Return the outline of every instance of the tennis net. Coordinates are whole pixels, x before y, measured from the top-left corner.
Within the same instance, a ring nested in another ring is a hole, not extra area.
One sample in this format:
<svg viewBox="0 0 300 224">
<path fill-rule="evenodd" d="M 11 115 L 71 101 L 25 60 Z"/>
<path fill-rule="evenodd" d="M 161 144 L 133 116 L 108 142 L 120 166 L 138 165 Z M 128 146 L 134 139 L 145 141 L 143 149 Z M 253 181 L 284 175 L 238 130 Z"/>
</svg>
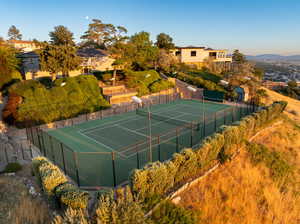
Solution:
<svg viewBox="0 0 300 224">
<path fill-rule="evenodd" d="M 193 122 L 178 119 L 167 117 L 157 114 L 152 113 L 150 112 L 150 118 L 161 121 L 179 126 L 191 127 L 192 123 Z M 145 116 L 147 117 L 149 116 L 149 112 L 148 111 L 140 110 L 142 109 L 137 109 L 136 112 L 137 115 Z"/>
</svg>

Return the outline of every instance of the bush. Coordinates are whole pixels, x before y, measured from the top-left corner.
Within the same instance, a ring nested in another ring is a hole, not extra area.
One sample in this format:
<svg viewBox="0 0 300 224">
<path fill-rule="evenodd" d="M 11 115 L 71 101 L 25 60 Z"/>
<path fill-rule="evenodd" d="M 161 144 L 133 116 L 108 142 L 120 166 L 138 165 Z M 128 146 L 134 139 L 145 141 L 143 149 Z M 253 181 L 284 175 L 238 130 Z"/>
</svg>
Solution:
<svg viewBox="0 0 300 224">
<path fill-rule="evenodd" d="M 84 212 L 85 211 L 79 210 L 81 209 L 76 209 L 68 208 L 63 215 L 59 215 L 55 217 L 52 223 L 53 224 L 89 224 L 88 218 Z"/>
<path fill-rule="evenodd" d="M 34 125 L 48 123 L 57 120 L 65 119 L 76 116 L 79 114 L 93 112 L 105 108 L 109 106 L 108 102 L 102 96 L 99 88 L 97 79 L 91 75 L 84 75 L 80 76 L 67 78 L 56 79 L 52 88 L 48 89 L 38 81 L 30 80 L 15 84 L 9 88 L 9 94 L 10 99 L 5 107 L 3 117 L 6 122 L 13 124 L 19 127 L 24 127 L 27 125 Z"/>
<path fill-rule="evenodd" d="M 160 80 L 156 81 L 150 85 L 150 91 L 153 93 L 159 92 L 163 90 L 169 89 L 170 88 L 174 88 L 174 87 L 173 83 L 170 82 L 166 80 Z"/>
<path fill-rule="evenodd" d="M 154 70 L 151 70 L 147 71 L 137 71 L 139 72 L 131 71 L 127 71 L 125 74 L 125 78 L 126 86 L 130 88 L 135 88 L 138 92 L 138 96 L 141 96 L 149 94 L 151 92 L 158 92 L 169 88 L 174 87 L 173 84 L 168 81 L 162 80 L 161 79 L 159 74 Z"/>
<path fill-rule="evenodd" d="M 87 207 L 89 198 L 89 194 L 87 192 L 79 190 L 77 187 L 72 184 L 68 183 L 64 183 L 55 188 L 55 197 L 63 204 L 74 209 L 80 209 L 78 208 L 84 209 Z"/>
<path fill-rule="evenodd" d="M 44 191 L 50 196 L 54 195 L 54 189 L 58 186 L 68 181 L 66 177 L 58 167 L 49 162 L 46 162 L 39 165 L 39 173 Z"/>
<path fill-rule="evenodd" d="M 67 178 L 58 167 L 54 165 L 48 160 L 44 157 L 35 157 L 32 162 L 32 168 L 33 172 L 37 178 L 38 181 L 42 186 L 45 192 L 49 196 L 54 196 L 61 204 L 74 209 L 83 209 L 87 208 L 89 197 L 88 192 L 82 191 L 72 184 L 67 182 Z"/>
<path fill-rule="evenodd" d="M 19 171 L 23 168 L 22 167 L 19 163 L 8 163 L 5 168 L 3 172 L 6 173 L 10 173 Z"/>
<path fill-rule="evenodd" d="M 151 223 L 151 221 L 145 217 L 145 214 L 139 201 L 132 194 L 129 187 L 118 191 L 115 197 L 113 191 L 109 193 L 101 195 L 98 200 L 96 211 L 96 222 L 103 224 L 144 224 Z"/>
<path fill-rule="evenodd" d="M 50 77 L 42 77 L 38 79 L 39 82 L 47 88 L 51 88 L 53 83 L 52 78 Z"/>
<path fill-rule="evenodd" d="M 176 223 L 185 224 L 192 224 L 197 223 L 197 217 L 195 213 L 182 207 L 178 206 L 167 200 L 163 202 L 153 211 L 151 218 L 155 223 L 164 224 L 178 224 Z"/>
</svg>

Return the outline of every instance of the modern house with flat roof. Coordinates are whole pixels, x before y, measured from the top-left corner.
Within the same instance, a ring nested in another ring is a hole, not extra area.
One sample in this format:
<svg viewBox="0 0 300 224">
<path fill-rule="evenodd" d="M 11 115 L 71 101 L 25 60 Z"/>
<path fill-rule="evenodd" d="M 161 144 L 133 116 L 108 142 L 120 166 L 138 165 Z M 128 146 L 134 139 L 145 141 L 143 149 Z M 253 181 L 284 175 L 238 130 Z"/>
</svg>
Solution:
<svg viewBox="0 0 300 224">
<path fill-rule="evenodd" d="M 228 65 L 230 65 L 232 61 L 232 57 L 228 55 L 228 50 L 218 50 L 209 48 L 201 47 L 189 46 L 187 47 L 177 47 L 171 51 L 172 55 L 176 56 L 179 61 L 179 62 L 189 64 L 195 65 L 199 68 L 203 67 L 205 63 L 206 60 L 221 64 Z"/>
</svg>

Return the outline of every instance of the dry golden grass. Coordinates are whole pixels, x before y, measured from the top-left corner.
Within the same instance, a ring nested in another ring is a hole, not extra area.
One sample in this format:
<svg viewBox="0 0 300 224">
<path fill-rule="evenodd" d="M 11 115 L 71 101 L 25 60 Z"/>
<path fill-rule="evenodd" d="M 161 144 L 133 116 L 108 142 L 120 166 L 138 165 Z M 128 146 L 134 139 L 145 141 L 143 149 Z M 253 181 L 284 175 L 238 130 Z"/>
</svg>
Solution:
<svg viewBox="0 0 300 224">
<path fill-rule="evenodd" d="M 285 158 L 293 165 L 295 174 L 292 183 L 289 182 L 287 187 L 284 192 L 280 192 L 278 184 L 273 181 L 267 168 L 263 165 L 254 166 L 250 161 L 249 156 L 244 149 L 235 159 L 221 167 L 198 184 L 185 191 L 181 196 L 181 204 L 186 207 L 199 211 L 201 219 L 198 223 L 213 224 L 295 224 L 300 223 L 300 129 L 283 117 L 283 123 L 259 135 L 255 138 L 255 142 L 266 145 L 269 149 L 279 151 L 283 153 Z"/>
<path fill-rule="evenodd" d="M 264 101 L 264 103 L 269 104 L 270 104 L 274 101 L 281 101 L 281 100 L 289 102 L 285 112 L 290 118 L 299 124 L 300 124 L 300 101 L 286 96 L 280 94 L 276 92 L 266 88 L 262 88 L 265 89 L 268 95 L 268 96 Z"/>
<path fill-rule="evenodd" d="M 9 223 L 18 224 L 46 224 L 51 222 L 51 211 L 48 207 L 45 201 L 41 198 L 34 198 L 28 193 L 28 189 L 20 179 L 25 176 L 29 176 L 30 169 L 26 166 L 22 171 L 18 172 L 16 176 L 9 177 L 5 176 L 0 176 L 0 224 L 11 224 Z"/>
</svg>

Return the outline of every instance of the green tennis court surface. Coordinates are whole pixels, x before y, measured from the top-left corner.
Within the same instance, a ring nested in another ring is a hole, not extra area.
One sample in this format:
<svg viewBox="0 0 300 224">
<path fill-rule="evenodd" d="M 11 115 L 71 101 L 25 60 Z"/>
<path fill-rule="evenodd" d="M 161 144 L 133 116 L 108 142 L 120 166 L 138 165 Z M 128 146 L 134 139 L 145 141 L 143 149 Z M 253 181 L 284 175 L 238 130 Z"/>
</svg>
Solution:
<svg viewBox="0 0 300 224">
<path fill-rule="evenodd" d="M 198 144 L 204 137 L 212 134 L 222 125 L 231 123 L 236 120 L 238 120 L 246 113 L 246 109 L 241 107 L 234 107 L 224 104 L 209 102 L 204 102 L 193 100 L 177 100 L 167 104 L 155 105 L 149 108 L 151 118 L 149 123 L 149 117 L 148 108 L 142 108 L 137 111 L 117 115 L 99 120 L 94 120 L 69 127 L 62 128 L 46 132 L 42 132 L 41 139 L 44 154 L 51 159 L 63 169 L 70 176 L 82 186 L 112 186 L 120 184 L 128 179 L 129 174 L 133 169 L 142 167 L 152 159 L 152 161 L 158 160 L 163 161 L 171 158 L 173 154 L 187 147 L 192 147 Z M 150 131 L 151 133 L 151 143 L 150 140 Z"/>
</svg>

